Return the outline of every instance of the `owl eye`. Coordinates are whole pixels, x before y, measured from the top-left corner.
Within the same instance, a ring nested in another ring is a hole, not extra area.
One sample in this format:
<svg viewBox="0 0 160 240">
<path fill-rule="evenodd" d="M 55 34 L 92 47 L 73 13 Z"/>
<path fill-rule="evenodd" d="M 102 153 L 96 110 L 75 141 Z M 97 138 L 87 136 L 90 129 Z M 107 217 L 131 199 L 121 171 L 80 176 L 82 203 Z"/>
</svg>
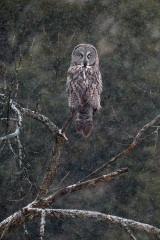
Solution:
<svg viewBox="0 0 160 240">
<path fill-rule="evenodd" d="M 83 54 L 79 54 L 79 56 L 82 60 L 83 57 Z"/>
<path fill-rule="evenodd" d="M 91 54 L 89 54 L 87 55 L 88 59 L 91 57 Z"/>
</svg>

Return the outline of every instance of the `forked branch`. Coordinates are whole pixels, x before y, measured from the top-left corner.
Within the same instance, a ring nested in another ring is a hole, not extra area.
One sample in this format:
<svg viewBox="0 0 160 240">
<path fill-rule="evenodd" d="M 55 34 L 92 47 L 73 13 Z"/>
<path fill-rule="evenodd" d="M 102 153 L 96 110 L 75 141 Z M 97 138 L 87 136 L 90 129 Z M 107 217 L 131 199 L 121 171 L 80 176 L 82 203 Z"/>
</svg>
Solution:
<svg viewBox="0 0 160 240">
<path fill-rule="evenodd" d="M 12 215 L 0 223 L 0 236 L 1 236 L 5 237 L 8 233 L 12 231 L 17 227 L 23 224 L 27 219 L 31 219 L 37 216 L 33 215 L 32 217 L 32 211 L 27 212 L 29 211 L 27 209 L 39 208 L 43 208 L 45 212 L 45 208 L 49 206 L 54 202 L 62 197 L 62 196 L 67 195 L 73 192 L 84 189 L 84 188 L 91 187 L 95 186 L 97 183 L 102 182 L 106 182 L 110 181 L 119 176 L 123 175 L 123 174 L 128 172 L 128 168 L 123 168 L 125 169 L 120 169 L 114 172 L 107 175 L 104 175 L 98 178 L 86 181 L 86 182 L 74 184 L 67 187 L 59 190 L 53 194 L 48 197 L 44 198 L 37 199 L 28 205 Z"/>
</svg>

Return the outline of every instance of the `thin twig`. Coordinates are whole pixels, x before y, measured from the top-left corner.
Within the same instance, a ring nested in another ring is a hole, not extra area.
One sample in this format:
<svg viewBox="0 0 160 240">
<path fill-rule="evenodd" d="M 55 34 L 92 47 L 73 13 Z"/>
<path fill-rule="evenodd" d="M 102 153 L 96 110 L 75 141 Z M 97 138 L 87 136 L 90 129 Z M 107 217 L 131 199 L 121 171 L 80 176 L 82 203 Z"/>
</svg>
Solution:
<svg viewBox="0 0 160 240">
<path fill-rule="evenodd" d="M 10 104 L 11 94 L 12 92 L 10 88 L 9 90 L 7 102 L 7 117 L 6 130 L 6 135 L 7 135 L 9 127 L 9 123 L 10 113 Z"/>
<path fill-rule="evenodd" d="M 17 98 L 19 88 L 19 84 L 18 75 L 20 68 L 20 66 L 22 62 L 22 61 L 21 46 L 20 48 L 20 53 L 18 65 L 16 63 L 16 58 L 15 61 L 15 71 L 16 83 L 15 98 L 16 100 Z"/>
<path fill-rule="evenodd" d="M 31 240 L 31 239 L 28 232 L 27 227 L 26 229 L 26 224 L 24 222 L 23 226 L 24 230 L 24 235 L 27 236 L 28 239 Z"/>
<path fill-rule="evenodd" d="M 16 156 L 17 158 L 17 155 L 14 150 L 10 141 L 10 139 L 7 139 L 9 147 L 15 158 Z"/>
<path fill-rule="evenodd" d="M 65 52 L 64 50 L 63 58 L 65 58 L 65 56 L 69 48 L 74 36 L 75 36 L 75 34 L 74 32 L 71 36 L 71 37 L 68 44 L 67 45 Z"/>
<path fill-rule="evenodd" d="M 61 130 L 62 135 L 64 133 L 65 133 L 70 123 L 76 114 L 77 113 L 74 113 L 71 115 L 70 116 L 66 121 Z"/>
<path fill-rule="evenodd" d="M 8 89 L 7 88 L 7 76 L 6 78 L 7 74 L 7 68 L 5 63 L 3 63 L 5 71 L 4 74 L 4 90 Z"/>
<path fill-rule="evenodd" d="M 49 38 L 44 27 L 42 27 L 42 30 L 47 39 L 50 46 L 50 50 L 54 53 L 55 51 Z"/>
</svg>

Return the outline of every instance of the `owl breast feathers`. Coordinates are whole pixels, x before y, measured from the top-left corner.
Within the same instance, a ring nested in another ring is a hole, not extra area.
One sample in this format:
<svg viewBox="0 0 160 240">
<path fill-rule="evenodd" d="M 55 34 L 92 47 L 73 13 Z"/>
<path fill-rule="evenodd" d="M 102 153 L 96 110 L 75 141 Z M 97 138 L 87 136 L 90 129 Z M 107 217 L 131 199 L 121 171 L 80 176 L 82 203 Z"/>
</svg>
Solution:
<svg viewBox="0 0 160 240">
<path fill-rule="evenodd" d="M 99 70 L 99 64 L 98 55 L 96 49 L 92 45 L 86 44 L 81 44 L 74 48 L 72 55 L 71 65 L 69 69 L 68 68 L 67 85 L 68 100 L 70 111 L 75 113 L 75 126 L 76 130 L 86 137 L 90 134 L 93 127 L 93 116 L 97 110 L 101 109 L 100 101 L 100 97 L 102 90 L 102 85 L 101 74 Z"/>
</svg>

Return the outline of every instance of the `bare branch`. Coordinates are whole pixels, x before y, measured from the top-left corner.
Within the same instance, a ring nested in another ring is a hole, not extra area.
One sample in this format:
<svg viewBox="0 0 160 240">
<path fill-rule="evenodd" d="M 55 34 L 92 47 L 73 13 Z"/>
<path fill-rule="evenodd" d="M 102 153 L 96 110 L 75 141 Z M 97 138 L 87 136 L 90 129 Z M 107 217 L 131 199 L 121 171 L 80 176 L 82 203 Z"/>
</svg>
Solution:
<svg viewBox="0 0 160 240">
<path fill-rule="evenodd" d="M 42 210 L 41 215 L 40 229 L 40 240 L 43 240 L 44 238 L 44 234 L 46 219 L 45 220 L 46 215 L 45 210 Z"/>
<path fill-rule="evenodd" d="M 10 139 L 8 139 L 8 144 L 10 149 L 14 156 L 15 157 L 17 157 L 17 155 L 14 150 L 10 141 Z"/>
<path fill-rule="evenodd" d="M 136 230 L 137 230 L 153 235 L 158 239 L 160 239 L 160 229 L 157 228 L 151 225 L 139 222 L 129 219 L 119 217 L 102 213 L 93 211 L 78 210 L 62 209 L 45 209 L 45 216 L 47 217 L 70 218 L 74 218 L 93 219 L 97 221 L 109 222 L 110 223 L 114 224 L 123 228 L 125 226 L 130 227 Z M 17 212 L 5 220 L 0 224 L 0 233 L 4 233 L 1 235 L 1 239 L 6 236 L 7 232 L 6 231 L 6 227 L 8 231 L 12 231 L 15 227 L 21 225 L 25 220 L 30 219 L 37 217 L 41 217 L 42 216 L 42 212 L 44 212 L 44 209 L 36 208 L 31 208 L 28 204 L 28 206 Z"/>
<path fill-rule="evenodd" d="M 7 74 L 7 68 L 5 63 L 3 63 L 4 69 L 4 88 L 6 91 L 7 87 L 7 76 L 6 78 Z"/>
<path fill-rule="evenodd" d="M 65 139 L 62 135 L 57 135 L 56 139 L 56 143 L 53 149 L 50 160 L 48 164 L 47 169 L 45 172 L 44 178 L 42 184 L 41 184 L 39 193 L 40 197 L 45 196 L 48 192 L 49 188 L 53 182 L 54 179 L 57 171 L 57 167 L 58 167 L 60 162 L 60 158 L 61 154 Z"/>
<path fill-rule="evenodd" d="M 128 168 L 122 168 L 124 169 L 120 169 L 112 173 L 105 175 L 99 176 L 101 177 L 96 178 L 83 182 L 71 185 L 65 188 L 59 189 L 58 191 L 51 195 L 47 198 L 43 199 L 43 205 L 47 206 L 48 204 L 53 202 L 60 198 L 60 197 L 68 194 L 72 192 L 78 191 L 88 187 L 95 186 L 97 183 L 102 182 L 107 182 L 113 180 L 113 179 L 122 175 L 128 172 Z M 34 205 L 32 206 L 37 206 L 37 203 Z M 39 202 L 38 205 L 39 207 Z"/>
<path fill-rule="evenodd" d="M 6 136 L 0 137 L 0 141 L 1 141 L 5 140 L 10 139 L 19 135 L 20 134 L 20 130 L 22 126 L 22 115 L 18 108 L 17 108 L 15 103 L 10 99 L 10 106 L 14 111 L 15 113 L 16 111 L 17 116 L 18 116 L 16 129 L 13 133 L 5 135 Z"/>
<path fill-rule="evenodd" d="M 160 115 L 159 115 L 156 117 L 148 123 L 138 132 L 130 146 L 124 150 L 116 156 L 114 157 L 108 162 L 104 164 L 99 168 L 97 169 L 87 176 L 80 181 L 81 182 L 88 179 L 93 176 L 107 168 L 109 165 L 125 156 L 133 150 L 141 140 L 141 137 L 144 132 L 149 128 L 151 127 L 160 120 Z"/>
<path fill-rule="evenodd" d="M 10 103 L 11 93 L 12 93 L 11 89 L 7 89 L 9 90 L 8 96 L 6 110 L 7 108 L 7 117 L 6 130 L 6 135 L 7 135 L 9 127 L 9 123 L 10 113 Z"/>
<path fill-rule="evenodd" d="M 17 140 L 18 148 L 18 152 L 19 166 L 21 169 L 22 165 L 22 146 L 19 135 L 16 136 Z"/>
<path fill-rule="evenodd" d="M 57 134 L 58 132 L 58 127 L 51 121 L 50 120 L 50 119 L 45 116 L 44 115 L 34 111 L 32 111 L 26 108 L 23 108 L 19 106 L 18 107 L 23 114 L 39 121 L 44 124 L 44 125 L 48 127 L 48 128 L 53 134 Z"/>
<path fill-rule="evenodd" d="M 76 114 L 76 111 L 72 113 L 72 114 L 67 120 L 63 126 L 61 130 L 62 135 L 64 133 L 65 133 L 71 121 L 72 121 Z"/>
<path fill-rule="evenodd" d="M 19 105 L 10 99 L 10 104 L 14 111 L 16 111 L 18 114 L 18 116 L 22 116 L 20 115 L 22 114 L 26 116 L 28 116 L 39 121 L 49 128 L 49 129 L 53 134 L 57 134 L 59 131 L 58 127 L 48 118 L 42 114 L 41 114 L 37 112 L 29 110 L 31 109 L 24 108 Z M 0 99 L 6 99 L 6 98 L 5 94 L 0 94 Z M 5 135 L 4 137 L 6 137 Z"/>
<path fill-rule="evenodd" d="M 30 109 L 24 108 L 23 108 L 11 100 L 10 99 L 12 109 L 17 112 L 19 120 L 16 131 L 12 134 L 4 136 L 5 137 L 0 138 L 0 140 L 2 140 L 13 137 L 18 136 L 21 125 L 22 119 L 21 114 L 28 116 L 39 121 L 49 128 L 49 129 L 54 135 L 55 140 L 56 142 L 52 152 L 51 157 L 46 170 L 42 184 L 41 184 L 39 193 L 40 197 L 44 196 L 48 191 L 50 186 L 52 183 L 57 171 L 57 167 L 59 166 L 60 158 L 65 139 L 67 139 L 65 135 L 65 131 L 73 117 L 69 117 L 61 131 L 58 129 L 59 128 L 45 116 L 37 112 L 29 110 Z M 19 157 L 21 161 L 22 153 L 22 147 L 20 141 L 21 140 L 17 137 L 19 156 Z M 0 96 L 2 99 L 6 98 L 4 97 L 6 96 L 1 94 Z"/>
<path fill-rule="evenodd" d="M 19 134 L 19 130 L 17 127 L 16 129 L 13 133 L 5 135 L 6 136 L 0 137 L 0 141 L 1 141 L 5 140 L 10 139 L 17 136 Z"/>
<path fill-rule="evenodd" d="M 50 217 L 53 216 L 57 216 L 61 218 L 69 217 L 70 218 L 80 218 L 87 219 L 85 218 L 94 219 L 100 221 L 109 222 L 111 223 L 119 226 L 122 227 L 125 225 L 137 230 L 142 231 L 143 231 L 149 234 L 153 234 L 157 239 L 160 239 L 160 229 L 157 228 L 151 225 L 142 223 L 129 219 L 119 217 L 111 215 L 104 214 L 99 212 L 91 211 L 78 210 L 60 209 L 45 209 L 45 214 Z M 42 213 L 43 209 L 35 208 L 30 208 L 26 210 L 30 212 L 32 212 L 32 216 L 41 216 L 41 211 Z"/>
<path fill-rule="evenodd" d="M 20 47 L 20 54 L 18 63 L 16 63 L 16 57 L 15 60 L 15 78 L 16 84 L 15 82 L 16 87 L 14 95 L 14 99 L 17 99 L 17 97 L 19 89 L 19 83 L 18 74 L 20 70 L 20 68 L 22 61 L 21 46 Z"/>
<path fill-rule="evenodd" d="M 50 49 L 54 54 L 55 51 L 49 38 L 44 27 L 42 27 L 42 30 L 44 34 L 48 41 L 50 48 Z"/>
<path fill-rule="evenodd" d="M 128 168 L 120 169 L 107 175 L 103 175 L 99 177 L 89 180 L 77 183 L 64 188 L 58 190 L 51 195 L 45 198 L 46 193 L 47 194 L 54 179 L 60 162 L 60 158 L 63 146 L 66 139 L 65 132 L 69 124 L 73 117 L 73 115 L 69 117 L 61 130 L 59 130 L 57 126 L 45 116 L 39 113 L 20 106 L 14 102 L 10 98 L 10 106 L 18 116 L 17 121 L 16 133 L 15 137 L 19 136 L 20 130 L 22 123 L 22 114 L 30 117 L 39 121 L 45 125 L 54 135 L 55 141 L 55 145 L 45 173 L 43 181 L 40 187 L 39 194 L 36 200 L 12 215 L 0 223 L 0 233 L 1 239 L 3 238 L 10 232 L 17 227 L 23 224 L 27 219 L 31 219 L 37 217 L 41 217 L 40 230 L 40 236 L 42 240 L 44 237 L 45 217 L 56 217 L 83 218 L 91 218 L 93 219 L 112 223 L 121 227 L 128 233 L 132 240 L 137 240 L 130 230 L 131 228 L 149 233 L 154 235 L 157 239 L 160 239 L 160 229 L 157 228 L 151 225 L 138 222 L 128 219 L 118 217 L 97 212 L 77 210 L 51 209 L 43 209 L 51 203 L 55 202 L 55 201 L 63 196 L 82 189 L 93 186 L 100 182 L 106 182 L 118 177 L 127 172 L 128 172 Z M 132 151 L 137 145 L 141 141 L 141 137 L 144 132 L 150 127 L 151 127 L 160 120 L 160 115 L 159 115 L 143 127 L 138 133 L 134 139 L 131 145 L 115 157 L 95 171 L 86 177 L 85 180 L 105 169 L 108 165 L 123 157 Z M 19 138 L 17 138 L 19 148 L 19 155 L 21 159 L 22 153 L 21 144 Z M 4 135 L 9 142 L 10 137 L 6 137 L 14 133 Z M 4 95 L 0 93 L 0 99 L 4 99 Z M 0 140 L 4 140 L 1 137 Z"/>
<path fill-rule="evenodd" d="M 40 187 L 39 194 L 40 197 L 45 196 L 48 192 L 51 185 L 52 184 L 55 177 L 57 170 L 58 165 L 59 167 L 61 153 L 62 151 L 65 140 L 67 140 L 66 135 L 65 137 L 65 132 L 69 124 L 73 118 L 73 115 L 68 118 L 62 129 L 63 130 L 59 130 L 57 126 L 52 123 L 47 117 L 43 115 L 38 113 L 39 112 L 34 112 L 28 109 L 20 107 L 21 112 L 26 115 L 38 120 L 39 121 L 46 125 L 52 133 L 54 133 L 55 140 L 56 142 L 54 147 L 52 151 L 51 157 L 44 175 L 43 181 Z"/>
<path fill-rule="evenodd" d="M 86 181 L 87 182 L 75 184 L 59 190 L 55 193 L 52 195 L 48 197 L 43 199 L 41 198 L 32 202 L 21 210 L 20 210 L 9 217 L 2 222 L 0 224 L 0 234 L 4 234 L 2 235 L 4 236 L 8 233 L 14 229 L 18 226 L 24 223 L 26 220 L 27 219 L 33 218 L 33 216 L 29 213 L 30 214 L 25 213 L 26 209 L 32 209 L 33 207 L 36 208 L 38 207 L 41 208 L 47 207 L 50 203 L 55 201 L 62 196 L 66 195 L 72 192 L 73 192 L 89 187 L 94 186 L 99 182 L 106 182 L 111 180 L 129 171 L 128 170 L 127 168 L 123 168 L 125 169 L 120 169 L 115 172 L 111 173 L 107 175 L 104 175 L 98 178 Z"/>
<path fill-rule="evenodd" d="M 27 239 L 31 240 L 31 238 L 30 237 L 27 229 L 25 223 L 23 224 L 24 232 L 25 236 L 27 236 Z"/>
<path fill-rule="evenodd" d="M 22 114 L 19 110 L 14 102 L 10 99 L 10 105 L 9 109 L 10 108 L 15 112 L 17 116 L 18 117 L 14 118 L 11 119 L 16 121 L 16 128 L 14 132 L 9 134 L 4 135 L 6 136 L 0 137 L 0 141 L 7 140 L 9 145 L 9 147 L 14 156 L 16 157 L 18 161 L 17 162 L 19 168 L 21 169 L 22 165 L 22 145 L 20 139 L 20 131 L 22 127 Z M 18 146 L 18 156 L 15 152 L 11 144 L 10 139 L 12 138 L 16 138 Z M 7 116 L 7 120 L 8 124 L 7 124 L 9 127 L 9 120 L 10 120 Z"/>
</svg>

